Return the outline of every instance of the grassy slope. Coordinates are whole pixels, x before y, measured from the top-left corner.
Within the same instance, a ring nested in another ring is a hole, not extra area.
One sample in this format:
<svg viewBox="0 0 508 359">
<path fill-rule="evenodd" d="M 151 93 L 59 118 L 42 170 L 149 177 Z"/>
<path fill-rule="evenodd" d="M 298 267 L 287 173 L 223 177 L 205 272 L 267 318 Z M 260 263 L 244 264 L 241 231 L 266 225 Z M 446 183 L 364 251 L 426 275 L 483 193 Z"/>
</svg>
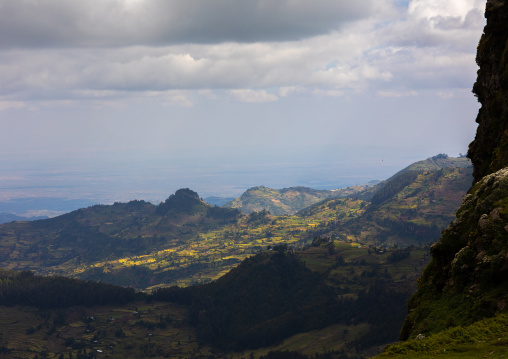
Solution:
<svg viewBox="0 0 508 359">
<path fill-rule="evenodd" d="M 508 332 L 506 329 L 508 326 L 508 313 L 503 313 L 491 318 L 485 319 L 468 326 L 450 328 L 429 336 L 423 339 L 414 339 L 388 346 L 383 353 L 375 357 L 376 359 L 387 358 L 408 358 L 423 359 L 436 357 L 445 359 L 448 358 L 502 358 L 508 356 Z"/>
<path fill-rule="evenodd" d="M 138 209 L 129 209 L 129 204 L 118 204 L 111 206 L 97 206 L 77 211 L 51 220 L 34 222 L 19 222 L 0 226 L 1 232 L 0 254 L 3 268 L 12 269 L 30 269 L 42 274 L 62 274 L 98 280 L 97 273 L 109 273 L 123 280 L 141 276 L 144 283 L 131 282 L 138 288 L 144 288 L 159 284 L 177 283 L 186 285 L 196 282 L 209 281 L 223 274 L 245 258 L 267 247 L 282 243 L 292 244 L 302 240 L 307 229 L 316 226 L 319 222 L 312 218 L 302 218 L 294 216 L 265 216 L 256 220 L 243 216 L 233 224 L 225 225 L 199 214 L 182 216 L 178 221 L 162 217 L 153 216 L 154 207 L 145 203 Z M 172 271 L 176 271 L 172 277 L 168 274 Z"/>
<path fill-rule="evenodd" d="M 436 155 L 438 156 L 431 157 L 425 160 L 416 162 L 408 166 L 398 173 L 402 172 L 411 171 L 435 171 L 439 170 L 443 168 L 466 168 L 471 167 L 471 162 L 468 158 L 464 157 L 457 158 L 449 157 L 445 155 Z"/>
<path fill-rule="evenodd" d="M 508 296 L 508 284 L 506 277 L 508 266 L 506 261 L 508 250 L 508 238 L 506 230 L 506 221 L 508 210 L 508 170 L 504 169 L 485 177 L 470 190 L 462 205 L 457 212 L 457 219 L 443 232 L 440 240 L 431 247 L 432 259 L 419 280 L 419 288 L 408 304 L 410 310 L 401 333 L 401 339 L 413 338 L 419 333 L 435 333 L 447 327 L 455 325 L 468 325 L 480 319 L 492 316 L 498 311 L 505 310 Z"/>
<path fill-rule="evenodd" d="M 88 353 L 94 352 L 96 356 L 105 355 L 111 358 L 135 358 L 152 356 L 157 358 L 170 357 L 188 357 L 199 350 L 192 328 L 185 324 L 186 308 L 177 305 L 166 303 L 149 303 L 139 302 L 120 307 L 100 306 L 91 308 L 73 307 L 66 310 L 52 310 L 43 312 L 31 307 L 0 307 L 0 332 L 2 336 L 0 342 L 0 350 L 6 357 L 21 358 L 33 358 L 37 355 L 56 359 L 63 353 L 67 359 L 72 352 L 74 359 L 84 350 Z M 208 349 L 202 349 L 202 355 L 209 354 Z M 97 350 L 103 351 L 101 355 Z"/>
<path fill-rule="evenodd" d="M 199 314 L 198 337 L 207 342 L 211 341 L 220 347 L 232 346 L 236 347 L 257 348 L 262 342 L 273 342 L 269 348 L 247 349 L 259 355 L 275 349 L 300 351 L 308 354 L 330 350 L 344 350 L 355 354 L 357 349 L 362 351 L 373 345 L 385 344 L 397 338 L 405 311 L 405 302 L 414 287 L 415 281 L 426 262 L 427 250 L 423 248 L 413 250 L 410 256 L 397 262 L 390 261 L 391 252 L 378 251 L 356 244 L 324 241 L 296 254 L 313 273 L 312 285 L 307 284 L 309 274 L 300 268 L 298 272 L 307 279 L 300 282 L 293 279 L 294 271 L 280 270 L 287 264 L 285 259 L 279 259 L 278 250 L 263 253 L 252 260 L 244 262 L 233 271 L 206 288 L 195 288 L 191 292 L 195 299 L 185 299 L 192 303 L 194 316 Z M 383 309 L 390 308 L 386 311 L 379 311 L 380 298 L 366 293 L 378 293 L 384 296 Z M 156 298 L 163 299 L 172 293 L 172 289 L 162 290 Z M 299 333 L 301 327 L 312 331 L 308 334 Z M 319 337 L 319 344 L 310 339 Z M 390 299 L 386 299 L 386 293 L 390 293 Z M 296 296 L 290 294 L 296 292 L 301 293 Z M 290 328 L 285 323 L 293 323 Z M 214 337 L 220 331 L 220 337 Z"/>
<path fill-rule="evenodd" d="M 313 206 L 300 212 L 300 216 L 319 218 L 322 222 L 315 234 L 325 234 L 363 243 L 408 245 L 432 242 L 438 238 L 441 230 L 452 221 L 465 193 L 471 182 L 471 168 L 445 168 L 435 172 L 428 171 L 416 173 L 416 179 L 379 203 L 375 205 L 360 199 L 332 199 Z"/>
<path fill-rule="evenodd" d="M 243 213 L 250 213 L 254 211 L 268 210 L 271 214 L 276 215 L 293 214 L 303 209 L 328 198 L 343 198 L 359 194 L 366 191 L 362 196 L 366 196 L 368 200 L 375 190 L 384 186 L 390 179 L 375 186 L 364 185 L 332 190 L 316 190 L 304 187 L 293 187 L 278 190 L 261 186 L 250 188 L 241 196 L 225 204 L 225 207 L 240 209 Z M 443 155 L 439 155 L 414 163 L 395 174 L 392 178 L 402 173 L 412 171 L 424 172 L 427 171 L 435 172 L 444 168 L 466 168 L 471 166 L 470 161 L 466 158 L 454 158 Z"/>
</svg>

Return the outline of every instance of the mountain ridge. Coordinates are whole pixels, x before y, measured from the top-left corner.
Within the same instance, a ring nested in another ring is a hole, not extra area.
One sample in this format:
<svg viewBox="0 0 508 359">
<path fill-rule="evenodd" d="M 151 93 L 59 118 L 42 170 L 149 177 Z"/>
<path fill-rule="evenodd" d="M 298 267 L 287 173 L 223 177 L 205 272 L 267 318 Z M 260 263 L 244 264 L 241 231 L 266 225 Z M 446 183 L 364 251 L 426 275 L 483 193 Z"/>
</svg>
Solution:
<svg viewBox="0 0 508 359">
<path fill-rule="evenodd" d="M 274 215 L 279 215 L 294 214 L 322 201 L 332 198 L 342 198 L 354 196 L 358 196 L 363 199 L 371 200 L 375 192 L 380 191 L 385 184 L 390 182 L 394 178 L 408 172 L 414 172 L 437 171 L 444 168 L 468 168 L 473 166 L 467 157 L 452 158 L 445 154 L 439 154 L 411 164 L 399 171 L 389 178 L 383 181 L 372 181 L 366 184 L 331 190 L 318 190 L 300 186 L 278 189 L 274 189 L 263 186 L 258 186 L 250 188 L 239 197 L 222 205 L 223 207 L 236 208 L 247 214 L 252 212 L 265 210 Z"/>
<path fill-rule="evenodd" d="M 28 216 L 30 217 L 20 216 L 15 214 L 9 213 L 0 213 L 0 224 L 17 221 L 31 221 L 44 219 L 48 219 L 50 217 L 46 216 Z"/>
</svg>

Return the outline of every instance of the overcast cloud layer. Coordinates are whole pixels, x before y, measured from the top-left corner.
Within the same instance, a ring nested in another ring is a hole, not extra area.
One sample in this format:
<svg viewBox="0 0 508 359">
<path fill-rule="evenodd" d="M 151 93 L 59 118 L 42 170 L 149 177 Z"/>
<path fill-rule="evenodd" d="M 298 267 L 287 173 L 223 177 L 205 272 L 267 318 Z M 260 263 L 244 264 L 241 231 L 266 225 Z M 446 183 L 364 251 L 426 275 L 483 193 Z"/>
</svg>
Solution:
<svg viewBox="0 0 508 359">
<path fill-rule="evenodd" d="M 342 24 L 367 17 L 378 10 L 378 2 L 371 0 L 359 0 L 353 3 L 326 0 L 304 1 L 288 0 L 284 1 L 260 0 L 239 1 L 233 0 L 195 0 L 191 1 L 171 0 L 99 0 L 77 1 L 45 0 L 40 1 L 21 0 L 17 1 L 3 1 L 0 19 L 2 33 L 1 44 L 7 47 L 88 47 L 150 45 L 169 45 L 183 43 L 218 43 L 227 41 L 244 42 L 273 41 L 288 41 L 321 34 L 339 28 Z"/>
<path fill-rule="evenodd" d="M 437 141 L 445 140 L 443 150 L 464 151 L 474 135 L 476 103 L 470 91 L 476 75 L 475 52 L 484 24 L 485 0 L 360 0 L 356 1 L 302 0 L 194 0 L 190 1 L 170 0 L 0 0 L 0 152 L 3 157 L 23 153 L 33 159 L 48 154 L 101 150 L 115 152 L 128 150 L 173 151 L 196 146 L 220 153 L 222 147 L 237 148 L 245 144 L 269 147 L 260 128 L 251 129 L 248 120 L 275 127 L 282 131 L 277 138 L 265 135 L 280 146 L 294 146 L 299 138 L 301 150 L 305 143 L 322 143 L 330 148 L 342 142 L 382 147 L 400 139 L 423 149 L 415 157 L 442 151 Z M 385 142 L 366 132 L 380 123 L 387 129 Z M 187 137 L 187 131 L 197 131 L 199 142 Z M 435 123 L 444 127 L 438 136 Z M 428 118 L 428 127 L 420 125 Z M 237 143 L 231 138 L 244 138 Z"/>
<path fill-rule="evenodd" d="M 402 95 L 421 88 L 449 89 L 469 87 L 474 69 L 474 52 L 483 23 L 483 0 L 455 0 L 444 2 L 433 0 L 412 0 L 407 7 L 386 1 L 288 1 L 260 0 L 256 1 L 210 0 L 179 1 L 157 0 L 100 0 L 78 1 L 42 0 L 2 0 L 0 4 L 1 91 L 5 100 L 36 100 L 50 96 L 55 98 L 110 97 L 105 91 L 139 91 L 143 94 L 178 89 L 250 89 L 240 96 L 238 91 L 232 92 L 236 99 L 248 101 L 270 101 L 301 88 L 309 90 L 320 88 L 334 91 L 360 91 L 370 88 L 378 89 L 382 95 Z M 251 90 L 269 89 L 278 91 L 271 96 Z"/>
</svg>

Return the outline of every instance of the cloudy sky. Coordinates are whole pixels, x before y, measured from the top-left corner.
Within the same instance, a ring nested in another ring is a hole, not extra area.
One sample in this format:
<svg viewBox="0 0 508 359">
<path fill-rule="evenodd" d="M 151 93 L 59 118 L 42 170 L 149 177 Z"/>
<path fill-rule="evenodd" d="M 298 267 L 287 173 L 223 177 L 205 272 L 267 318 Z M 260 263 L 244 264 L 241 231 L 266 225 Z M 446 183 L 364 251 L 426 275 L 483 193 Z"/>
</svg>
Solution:
<svg viewBox="0 0 508 359">
<path fill-rule="evenodd" d="M 476 76 L 475 51 L 483 29 L 485 0 L 333 0 L 36 0 L 0 0 L 0 200 L 29 196 L 59 196 L 69 198 L 91 198 L 101 202 L 133 199 L 162 200 L 179 187 L 191 187 L 203 195 L 236 195 L 254 184 L 279 188 L 297 185 L 328 188 L 386 178 L 409 163 L 443 152 L 453 156 L 464 153 L 476 130 L 475 119 L 479 106 L 471 91 Z"/>
</svg>

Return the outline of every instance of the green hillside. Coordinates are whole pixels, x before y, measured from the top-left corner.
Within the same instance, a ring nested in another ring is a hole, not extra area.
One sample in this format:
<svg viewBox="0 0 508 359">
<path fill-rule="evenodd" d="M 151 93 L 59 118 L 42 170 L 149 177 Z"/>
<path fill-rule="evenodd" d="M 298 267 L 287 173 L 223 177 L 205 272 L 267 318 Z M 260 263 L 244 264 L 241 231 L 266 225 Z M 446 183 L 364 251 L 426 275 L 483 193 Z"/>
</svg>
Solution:
<svg viewBox="0 0 508 359">
<path fill-rule="evenodd" d="M 400 174 L 405 172 L 414 171 L 436 171 L 440 170 L 444 168 L 467 168 L 472 167 L 471 161 L 466 157 L 457 157 L 459 158 L 450 157 L 445 154 L 439 154 L 428 159 L 416 162 L 410 165 L 398 172 L 392 177 L 395 177 Z"/>
<path fill-rule="evenodd" d="M 365 185 L 359 185 L 333 190 L 317 190 L 305 187 L 292 187 L 278 190 L 260 186 L 251 188 L 239 197 L 225 204 L 224 207 L 232 208 L 236 208 L 247 214 L 256 211 L 268 211 L 273 215 L 283 215 L 294 214 L 305 208 L 329 198 L 346 198 L 362 192 L 374 185 L 378 181 L 374 181 Z"/>
<path fill-rule="evenodd" d="M 305 187 L 293 187 L 280 190 L 268 188 L 263 186 L 257 186 L 249 189 L 241 196 L 225 204 L 224 207 L 232 208 L 236 208 L 247 214 L 256 211 L 266 210 L 275 215 L 293 214 L 300 210 L 324 199 L 332 196 L 333 192 L 328 190 L 317 190 Z"/>
<path fill-rule="evenodd" d="M 189 240 L 209 231 L 220 228 L 229 223 L 234 223 L 242 214 L 237 210 L 210 206 L 199 199 L 196 193 L 187 189 L 181 189 L 158 206 L 142 201 L 132 201 L 128 203 L 116 203 L 112 205 L 98 205 L 82 209 L 54 218 L 40 221 L 7 223 L 0 226 L 0 254 L 1 266 L 6 269 L 33 270 L 40 274 L 57 274 L 78 276 L 85 271 L 92 270 L 96 264 L 107 260 L 111 261 L 140 256 L 179 247 L 187 244 Z M 116 283 L 130 286 L 134 283 Z"/>
<path fill-rule="evenodd" d="M 356 195 L 360 197 L 360 198 L 369 201 L 371 200 L 375 193 L 379 192 L 386 184 L 398 177 L 404 177 L 403 174 L 409 172 L 416 172 L 420 173 L 427 172 L 433 172 L 448 168 L 472 168 L 472 163 L 468 158 L 464 157 L 454 158 L 444 154 L 438 154 L 438 155 L 425 159 L 427 160 L 418 161 L 402 169 L 386 180 L 382 181 L 371 187 L 364 190 Z"/>
<path fill-rule="evenodd" d="M 314 229 L 314 235 L 327 235 L 332 237 L 372 244 L 389 246 L 394 245 L 414 245 L 430 243 L 438 239 L 441 231 L 455 218 L 455 212 L 470 185 L 472 177 L 472 167 L 462 168 L 445 168 L 435 171 L 404 171 L 384 182 L 371 197 L 370 203 L 361 193 L 350 199 L 331 199 L 320 203 L 301 211 L 298 215 L 304 218 L 311 217 L 320 219 L 322 224 Z"/>
<path fill-rule="evenodd" d="M 432 260 L 423 273 L 419 281 L 419 289 L 409 303 L 410 313 L 407 317 L 401 335 L 402 339 L 414 338 L 418 333 L 435 333 L 449 326 L 468 325 L 479 319 L 492 316 L 498 311 L 505 309 L 508 296 L 508 284 L 506 280 L 508 272 L 508 232 L 506 228 L 506 217 L 508 213 L 508 168 L 485 177 L 471 189 L 457 212 L 457 219 L 444 231 L 440 240 L 431 247 Z"/>
</svg>

